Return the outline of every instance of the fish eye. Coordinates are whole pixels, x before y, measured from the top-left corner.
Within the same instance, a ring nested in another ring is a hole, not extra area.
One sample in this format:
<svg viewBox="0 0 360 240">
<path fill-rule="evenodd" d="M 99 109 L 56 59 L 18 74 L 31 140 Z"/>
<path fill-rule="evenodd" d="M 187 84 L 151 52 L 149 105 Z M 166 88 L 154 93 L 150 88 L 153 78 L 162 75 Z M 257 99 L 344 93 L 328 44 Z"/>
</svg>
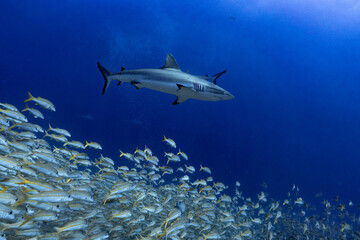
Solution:
<svg viewBox="0 0 360 240">
<path fill-rule="evenodd" d="M 1 233 L 1 237 L 5 237 L 5 236 L 4 232 L 2 235 Z"/>
<path fill-rule="evenodd" d="M 57 208 L 61 208 L 60 207 L 59 203 L 58 205 L 56 205 Z"/>
<path fill-rule="evenodd" d="M 71 198 L 71 195 L 68 195 L 68 198 Z"/>
<path fill-rule="evenodd" d="M 10 211 L 9 214 L 12 215 L 13 213 L 13 211 Z"/>
</svg>

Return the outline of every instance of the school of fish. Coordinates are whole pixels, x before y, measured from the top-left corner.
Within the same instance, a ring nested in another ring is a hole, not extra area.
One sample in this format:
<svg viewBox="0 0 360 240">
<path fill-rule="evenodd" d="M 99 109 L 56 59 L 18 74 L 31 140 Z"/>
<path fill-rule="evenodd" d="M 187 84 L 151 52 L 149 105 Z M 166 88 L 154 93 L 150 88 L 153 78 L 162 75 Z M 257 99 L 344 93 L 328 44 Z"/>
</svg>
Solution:
<svg viewBox="0 0 360 240">
<path fill-rule="evenodd" d="M 351 202 L 342 204 L 337 196 L 332 200 L 323 200 L 321 192 L 315 196 L 321 203 L 321 209 L 302 199 L 298 188 L 294 185 L 283 200 L 273 200 L 266 191 L 267 185 L 263 184 L 264 189 L 255 200 L 242 196 L 239 181 L 234 184 L 234 193 L 230 195 L 226 194 L 229 190 L 225 184 L 213 180 L 210 169 L 202 165 L 197 169 L 190 164 L 189 157 L 177 147 L 175 141 L 165 136 L 162 141 L 169 146 L 163 146 L 169 150 L 156 156 L 149 147 L 135 148 L 131 151 L 119 150 L 120 159 L 114 160 L 99 153 L 97 159 L 91 159 L 87 153 L 89 147 L 98 152 L 103 148 L 98 142 L 82 142 L 70 139 L 72 136 L 69 131 L 49 125 L 40 126 L 29 122 L 30 118 L 44 119 L 41 109 L 55 111 L 55 105 L 45 98 L 34 97 L 30 93 L 23 110 L 6 103 L 0 103 L 0 239 L 92 239 L 136 239 L 140 240 L 161 239 L 291 239 L 360 239 L 358 208 Z M 130 168 L 125 164 L 118 164 L 126 160 L 134 167 Z"/>
</svg>

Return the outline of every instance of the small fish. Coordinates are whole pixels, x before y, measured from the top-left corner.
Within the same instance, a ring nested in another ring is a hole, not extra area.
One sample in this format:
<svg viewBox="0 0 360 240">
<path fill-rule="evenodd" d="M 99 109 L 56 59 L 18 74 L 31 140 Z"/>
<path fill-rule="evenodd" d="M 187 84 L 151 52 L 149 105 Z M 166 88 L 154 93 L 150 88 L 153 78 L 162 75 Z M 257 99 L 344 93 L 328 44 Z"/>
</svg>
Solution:
<svg viewBox="0 0 360 240">
<path fill-rule="evenodd" d="M 62 227 L 55 227 L 55 229 L 57 232 L 59 234 L 64 231 L 71 231 L 80 230 L 86 228 L 88 225 L 84 219 L 80 219 L 69 223 Z"/>
<path fill-rule="evenodd" d="M 5 103 L 0 103 L 0 107 L 1 106 L 8 110 L 17 111 L 18 113 L 18 109 L 13 105 Z"/>
<path fill-rule="evenodd" d="M 194 173 L 195 172 L 195 168 L 193 166 L 189 166 L 185 165 L 186 170 L 185 171 L 185 172 Z"/>
<path fill-rule="evenodd" d="M 46 131 L 51 131 L 56 133 L 60 135 L 63 135 L 67 137 L 71 137 L 71 136 L 70 132 L 64 129 L 59 128 L 55 128 L 51 127 L 50 123 L 49 125 L 49 129 Z"/>
<path fill-rule="evenodd" d="M 86 140 L 86 143 L 85 148 L 89 146 L 90 147 L 94 148 L 95 149 L 101 150 L 102 148 L 100 144 L 95 142 L 87 142 Z"/>
<path fill-rule="evenodd" d="M 130 210 L 125 210 L 123 211 L 114 211 L 112 214 L 112 219 L 115 218 L 127 218 L 132 216 L 132 214 Z"/>
<path fill-rule="evenodd" d="M 259 202 L 260 201 L 266 202 L 267 200 L 265 195 L 264 192 L 261 192 L 260 195 L 258 195 Z"/>
<path fill-rule="evenodd" d="M 176 148 L 176 143 L 174 142 L 175 141 L 169 138 L 166 138 L 164 135 L 164 140 L 162 140 L 162 142 L 166 142 L 167 144 L 173 148 Z"/>
<path fill-rule="evenodd" d="M 133 161 L 134 159 L 133 155 L 130 153 L 126 153 L 122 152 L 119 148 L 120 153 L 120 157 L 124 157 L 123 156 L 127 159 Z"/>
<path fill-rule="evenodd" d="M 186 160 L 188 160 L 188 158 L 187 154 L 183 152 L 179 149 L 179 152 L 176 154 L 179 155 Z"/>
<path fill-rule="evenodd" d="M 68 145 L 76 148 L 85 149 L 85 146 L 79 141 L 69 141 L 65 142 L 64 146 L 63 144 L 64 147 Z"/>
<path fill-rule="evenodd" d="M 35 118 L 37 118 L 44 119 L 44 115 L 38 110 L 33 108 L 29 108 L 27 104 L 26 103 L 26 108 L 22 110 L 22 112 L 27 111 L 31 113 L 34 117 Z"/>
<path fill-rule="evenodd" d="M 211 170 L 207 167 L 202 167 L 204 166 L 200 165 L 200 171 L 202 171 L 203 169 L 203 171 L 208 173 L 211 174 Z"/>
<path fill-rule="evenodd" d="M 28 92 L 28 94 L 29 98 L 24 101 L 25 102 L 33 101 L 37 104 L 41 106 L 46 109 L 53 111 L 56 111 L 54 104 L 49 101 L 49 100 L 39 97 L 36 98 L 32 96 L 30 92 Z"/>
<path fill-rule="evenodd" d="M 5 116 L 9 117 L 13 120 L 17 120 L 21 122 L 28 122 L 28 120 L 24 115 L 17 111 L 10 110 L 6 110 L 0 109 L 0 113 L 4 114 Z"/>
<path fill-rule="evenodd" d="M 172 156 L 168 158 L 167 164 L 169 164 L 170 161 L 175 162 L 180 162 L 181 161 L 179 156 L 177 155 L 172 155 Z"/>
<path fill-rule="evenodd" d="M 6 126 L 4 127 L 9 127 L 10 125 L 10 124 L 9 120 L 4 117 L 5 116 L 0 115 L 0 125 L 4 125 L 0 127 Z"/>
<path fill-rule="evenodd" d="M 295 204 L 301 205 L 305 204 L 304 203 L 301 197 L 299 197 L 295 202 Z"/>
<path fill-rule="evenodd" d="M 55 190 L 51 191 L 47 191 L 41 192 L 37 194 L 31 195 L 26 195 L 25 193 L 25 197 L 17 202 L 16 202 L 15 206 L 17 206 L 27 201 L 27 200 L 31 200 L 41 202 L 50 203 L 54 203 L 69 202 L 73 200 L 72 196 L 68 193 L 64 191 L 60 190 Z"/>
</svg>

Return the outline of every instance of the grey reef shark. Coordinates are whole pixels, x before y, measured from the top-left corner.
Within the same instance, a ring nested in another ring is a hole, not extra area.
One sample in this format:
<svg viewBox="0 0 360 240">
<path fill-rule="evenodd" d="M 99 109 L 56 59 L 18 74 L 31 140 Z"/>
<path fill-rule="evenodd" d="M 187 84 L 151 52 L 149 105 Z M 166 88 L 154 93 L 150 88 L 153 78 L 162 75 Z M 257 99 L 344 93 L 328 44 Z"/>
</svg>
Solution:
<svg viewBox="0 0 360 240">
<path fill-rule="evenodd" d="M 212 76 L 204 75 L 206 76 L 197 76 L 181 71 L 175 59 L 171 54 L 167 54 L 165 64 L 163 67 L 159 68 L 139 69 L 125 70 L 125 68 L 121 67 L 121 71 L 117 73 L 112 73 L 104 67 L 98 62 L 97 65 L 101 73 L 105 80 L 105 82 L 102 93 L 103 95 L 109 86 L 110 82 L 114 80 L 117 81 L 119 86 L 122 82 L 128 82 L 137 89 L 144 88 L 148 88 L 153 90 L 170 94 L 177 96 L 177 98 L 173 103 L 174 106 L 185 101 L 188 99 L 194 99 L 206 101 L 212 101 L 229 100 L 235 98 L 232 94 L 217 85 L 216 84 L 216 80 L 227 71 L 225 70 Z"/>
</svg>

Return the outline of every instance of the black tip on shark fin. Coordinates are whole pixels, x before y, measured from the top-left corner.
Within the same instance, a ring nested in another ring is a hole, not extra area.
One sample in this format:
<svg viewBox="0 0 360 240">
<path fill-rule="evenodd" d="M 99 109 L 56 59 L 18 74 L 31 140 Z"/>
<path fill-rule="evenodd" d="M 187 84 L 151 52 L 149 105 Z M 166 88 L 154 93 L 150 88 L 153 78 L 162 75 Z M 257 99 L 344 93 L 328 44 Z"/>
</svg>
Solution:
<svg viewBox="0 0 360 240">
<path fill-rule="evenodd" d="M 97 61 L 97 65 L 105 81 L 104 86 L 102 92 L 103 96 L 110 83 L 109 79 L 108 81 L 108 76 L 111 75 L 111 72 L 104 67 L 98 62 Z"/>
<path fill-rule="evenodd" d="M 178 88 L 179 91 L 182 87 L 186 87 L 180 84 L 176 84 Z"/>
<path fill-rule="evenodd" d="M 225 73 L 226 73 L 227 70 L 225 68 L 225 70 L 212 76 L 212 78 L 214 79 L 214 83 L 216 86 L 216 81 L 219 77 Z"/>
<path fill-rule="evenodd" d="M 174 105 L 178 105 L 179 104 L 178 100 L 178 96 L 177 99 L 171 104 Z"/>
<path fill-rule="evenodd" d="M 121 86 L 119 85 L 123 82 L 119 81 L 118 81 L 117 86 Z"/>
<path fill-rule="evenodd" d="M 126 69 L 123 67 L 121 67 L 121 71 L 124 71 Z"/>
<path fill-rule="evenodd" d="M 177 96 L 177 99 L 171 104 L 173 105 L 177 105 L 181 103 L 182 103 L 188 99 L 190 99 L 188 97 L 180 95 L 181 96 Z M 179 85 L 181 86 L 180 83 Z"/>
<path fill-rule="evenodd" d="M 136 87 L 136 84 L 140 84 L 140 82 L 138 81 L 132 81 L 130 82 L 132 86 L 133 85 L 137 90 L 140 89 L 137 85 Z"/>
</svg>

